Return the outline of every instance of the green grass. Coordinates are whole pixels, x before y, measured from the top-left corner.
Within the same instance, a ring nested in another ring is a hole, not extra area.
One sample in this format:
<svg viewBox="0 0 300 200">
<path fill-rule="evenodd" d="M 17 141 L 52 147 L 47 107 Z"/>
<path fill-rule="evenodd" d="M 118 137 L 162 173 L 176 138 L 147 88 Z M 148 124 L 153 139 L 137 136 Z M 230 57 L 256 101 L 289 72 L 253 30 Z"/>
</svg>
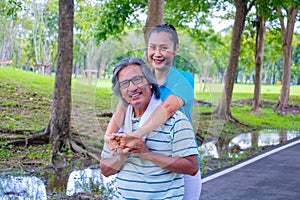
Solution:
<svg viewBox="0 0 300 200">
<path fill-rule="evenodd" d="M 22 86 L 22 88 L 37 94 L 46 95 L 49 97 L 52 95 L 54 83 L 54 76 L 45 76 L 27 71 L 10 67 L 0 67 L 0 80 L 2 81 L 6 81 L 14 85 L 21 86 Z"/>
<path fill-rule="evenodd" d="M 2 96 L 0 100 L 1 106 L 9 109 L 4 116 L 0 114 L 1 118 L 6 117 L 8 122 L 7 126 L 11 128 L 18 127 L 18 122 L 21 123 L 23 128 L 39 128 L 43 127 L 48 119 L 49 111 L 54 84 L 54 75 L 50 76 L 38 74 L 10 67 L 0 67 L 0 80 Z M 288 114 L 287 116 L 281 116 L 273 112 L 272 107 L 264 107 L 261 114 L 252 114 L 250 105 L 243 105 L 235 104 L 234 101 L 244 99 L 249 99 L 253 98 L 254 85 L 250 84 L 235 84 L 234 87 L 232 101 L 232 111 L 233 115 L 245 123 L 257 128 L 293 129 L 298 130 L 300 125 L 299 115 Z M 95 113 L 112 112 L 114 111 L 118 100 L 112 95 L 111 88 L 111 80 L 93 79 L 90 83 L 87 79 L 78 78 L 72 80 L 72 104 L 73 108 L 88 109 Z M 206 107 L 202 106 L 198 109 L 200 113 L 214 110 L 222 94 L 223 84 L 212 84 L 205 88 L 205 91 L 200 90 L 200 84 L 196 82 L 195 87 L 195 98 L 201 100 L 213 103 L 214 107 Z M 276 103 L 280 94 L 281 86 L 261 85 L 261 100 L 269 102 Z M 289 104 L 300 105 L 300 86 L 291 86 L 290 99 Z M 29 112 L 13 113 L 19 109 Z M 5 96 L 12 96 L 8 99 L 5 99 Z"/>
<path fill-rule="evenodd" d="M 253 94 L 254 90 L 254 84 L 235 84 L 233 89 L 233 93 L 244 93 Z M 281 86 L 269 85 L 261 85 L 261 93 L 264 94 L 279 94 L 281 90 Z M 223 84 L 219 84 L 214 83 L 210 84 L 205 87 L 205 91 L 208 91 L 208 89 L 212 92 L 216 92 L 221 93 L 223 88 Z M 295 85 L 290 87 L 291 92 L 290 90 L 291 95 L 300 95 L 300 85 Z M 195 92 L 196 90 L 198 92 L 203 91 L 203 84 L 200 88 L 200 83 L 196 82 L 195 83 Z"/>
<path fill-rule="evenodd" d="M 55 78 L 54 75 L 50 76 L 38 74 L 9 67 L 0 67 L 0 128 L 4 128 L 30 130 L 40 130 L 46 126 L 49 119 Z M 112 95 L 111 86 L 111 80 L 92 79 L 92 81 L 82 78 L 73 78 L 72 83 L 72 127 L 76 130 L 81 130 L 80 134 L 85 134 L 94 137 L 86 138 L 80 138 L 89 143 L 98 143 L 97 148 L 101 149 L 102 141 L 105 130 L 110 118 L 106 117 L 98 118 L 96 114 L 108 112 L 114 112 L 118 101 L 118 99 Z M 255 129 L 300 130 L 300 114 L 288 114 L 285 116 L 281 116 L 274 112 L 273 108 L 278 100 L 281 88 L 280 86 L 264 85 L 261 86 L 261 100 L 270 103 L 262 108 L 262 113 L 257 114 L 251 113 L 251 105 L 247 104 L 242 104 L 236 100 L 245 100 L 253 98 L 254 85 L 246 84 L 236 84 L 233 91 L 231 111 L 234 117 Z M 201 113 L 213 111 L 216 107 L 222 94 L 223 84 L 212 84 L 204 90 L 200 90 L 200 83 L 195 83 L 195 99 L 212 103 L 213 107 L 203 106 L 194 106 L 193 111 L 193 122 L 196 133 L 202 136 L 206 139 L 212 137 L 232 138 L 237 134 L 252 131 L 247 128 L 215 119 L 210 115 L 204 115 Z M 2 170 L 17 169 L 22 169 L 22 159 L 38 161 L 44 166 L 50 163 L 50 153 L 51 145 L 42 145 L 34 147 L 21 147 L 5 146 L 6 142 L 10 140 L 13 135 L 7 134 L 1 134 L 0 141 L 0 166 Z M 244 154 L 237 158 L 227 158 L 221 159 L 217 162 L 211 158 L 201 157 L 201 161 L 202 173 L 206 173 L 207 168 L 218 169 L 219 167 L 226 166 L 246 157 L 253 154 L 252 150 L 248 150 L 252 152 Z M 300 105 L 300 86 L 291 86 L 291 90 L 289 103 L 295 105 Z M 254 151 L 259 152 L 263 149 Z"/>
<path fill-rule="evenodd" d="M 284 116 L 279 115 L 272 110 L 276 104 L 280 95 L 281 86 L 267 85 L 261 85 L 261 101 L 268 102 L 273 105 L 264 106 L 261 114 L 255 114 L 251 112 L 251 105 L 242 105 L 234 101 L 241 100 L 253 99 L 254 85 L 250 84 L 235 84 L 234 87 L 232 99 L 232 104 L 231 111 L 234 117 L 235 117 L 244 123 L 249 125 L 257 129 L 269 128 L 273 129 L 288 130 L 300 130 L 300 115 L 294 114 L 288 114 Z M 199 108 L 200 112 L 210 112 L 214 110 L 218 104 L 220 98 L 222 94 L 223 86 L 222 84 L 211 84 L 209 88 L 207 86 L 203 92 L 202 88 L 200 91 L 200 84 L 196 83 L 195 86 L 195 99 L 202 100 L 213 103 L 213 107 L 203 107 L 203 106 Z M 300 85 L 291 86 L 291 88 L 289 100 L 289 104 L 296 105 L 300 106 Z M 222 130 L 230 132 L 233 130 L 235 132 L 242 131 L 237 127 L 229 127 L 225 123 Z M 207 127 L 204 129 L 208 130 L 208 129 L 212 130 L 213 122 L 210 123 L 209 128 L 206 121 L 203 122 L 200 122 L 200 127 Z"/>
</svg>

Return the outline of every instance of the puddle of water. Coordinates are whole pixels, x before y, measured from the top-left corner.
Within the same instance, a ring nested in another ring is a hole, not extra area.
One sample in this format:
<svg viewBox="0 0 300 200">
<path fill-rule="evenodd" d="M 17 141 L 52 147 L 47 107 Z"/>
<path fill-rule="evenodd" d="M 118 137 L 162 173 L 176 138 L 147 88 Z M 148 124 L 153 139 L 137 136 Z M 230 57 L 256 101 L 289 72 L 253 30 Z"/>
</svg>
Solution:
<svg viewBox="0 0 300 200">
<path fill-rule="evenodd" d="M 115 180 L 112 176 L 108 178 L 101 175 L 101 170 L 97 167 L 91 167 L 81 170 L 75 170 L 71 172 L 67 170 L 61 170 L 37 176 L 25 174 L 22 176 L 19 174 L 15 176 L 7 173 L 0 174 L 0 199 L 7 200 L 13 199 L 36 200 L 45 200 L 53 195 L 55 196 L 56 193 L 71 196 L 76 193 L 85 192 L 85 193 L 94 194 L 99 198 L 110 199 L 115 189 Z M 240 134 L 231 138 L 221 138 L 217 141 L 213 140 L 203 143 L 200 147 L 201 157 L 204 158 L 222 159 L 234 158 L 250 150 L 257 154 L 259 150 L 296 138 L 296 137 L 300 137 L 300 131 L 288 131 L 266 130 L 259 130 L 261 131 Z M 201 165 L 211 164 L 213 160 L 209 160 L 208 163 Z"/>
<path fill-rule="evenodd" d="M 101 199 L 111 199 L 112 197 L 113 191 L 115 191 L 115 181 L 114 177 L 107 178 L 102 175 L 100 169 L 95 167 L 91 167 L 81 170 L 75 170 L 69 174 L 68 170 L 64 170 L 52 171 L 48 174 L 44 173 L 43 181 L 30 173 L 25 173 L 21 175 L 19 172 L 17 176 L 12 175 L 8 175 L 11 173 L 6 173 L 0 174 L 0 199 L 7 200 L 17 199 L 18 200 L 40 200 L 55 199 L 62 195 L 63 199 L 68 196 L 71 196 L 77 193 L 85 193 L 92 194 L 99 197 Z M 48 175 L 50 174 L 54 176 Z M 66 195 L 64 198 L 64 194 Z"/>
<path fill-rule="evenodd" d="M 67 186 L 67 190 L 66 195 L 71 196 L 76 193 L 86 192 L 87 193 L 95 194 L 99 194 L 104 198 L 110 199 L 113 191 L 115 190 L 115 180 L 113 177 L 107 178 L 103 176 L 102 177 L 101 170 L 98 168 L 89 168 L 82 170 L 78 170 L 72 171 L 68 179 Z"/>
<path fill-rule="evenodd" d="M 0 176 L 0 199 L 7 200 L 15 199 L 32 200 L 45 200 L 47 199 L 46 188 L 44 182 L 40 179 L 36 177 L 22 176 Z"/>
<path fill-rule="evenodd" d="M 282 143 L 300 136 L 300 131 L 285 131 L 271 130 L 262 130 L 254 132 L 240 134 L 232 138 L 228 139 L 213 140 L 203 143 L 200 147 L 201 157 L 210 157 L 215 158 L 226 157 L 236 157 L 240 154 L 250 149 L 254 151 L 259 149 L 263 149 L 275 145 Z M 235 153 L 229 149 L 235 149 Z"/>
</svg>

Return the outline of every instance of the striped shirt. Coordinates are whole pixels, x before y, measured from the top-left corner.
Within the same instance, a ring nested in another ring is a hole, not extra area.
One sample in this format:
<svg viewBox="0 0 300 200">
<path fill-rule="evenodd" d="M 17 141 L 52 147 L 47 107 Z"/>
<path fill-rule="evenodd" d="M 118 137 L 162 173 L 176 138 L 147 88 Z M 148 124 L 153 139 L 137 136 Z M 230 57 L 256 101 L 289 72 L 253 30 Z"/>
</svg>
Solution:
<svg viewBox="0 0 300 200">
<path fill-rule="evenodd" d="M 152 162 L 140 159 L 137 155 L 130 154 L 128 158 L 116 176 L 116 186 L 117 190 L 114 195 L 114 199 L 175 199 L 182 199 L 184 194 L 184 186 L 183 175 L 171 172 L 156 165 Z M 197 146 L 195 142 L 193 129 L 189 121 L 183 113 L 178 110 L 167 122 L 147 135 L 145 141 L 148 148 L 153 152 L 159 153 L 171 157 L 183 157 L 198 154 Z M 102 154 L 102 158 L 110 158 L 111 156 L 105 145 Z M 140 119 L 134 118 L 132 120 L 133 126 L 133 132 L 137 129 Z M 121 129 L 119 134 L 123 133 Z"/>
</svg>

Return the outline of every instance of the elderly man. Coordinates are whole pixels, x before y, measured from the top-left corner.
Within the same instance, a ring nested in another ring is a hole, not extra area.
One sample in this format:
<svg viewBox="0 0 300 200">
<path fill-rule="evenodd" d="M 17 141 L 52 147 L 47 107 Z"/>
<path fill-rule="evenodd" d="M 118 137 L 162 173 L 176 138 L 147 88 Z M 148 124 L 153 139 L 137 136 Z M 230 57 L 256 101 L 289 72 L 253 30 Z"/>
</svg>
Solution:
<svg viewBox="0 0 300 200">
<path fill-rule="evenodd" d="M 116 174 L 116 185 L 117 191 L 114 195 L 114 199 L 182 199 L 184 194 L 184 187 L 183 174 L 195 175 L 198 171 L 197 163 L 198 161 L 198 153 L 197 146 L 195 142 L 193 129 L 191 124 L 185 115 L 181 111 L 177 111 L 166 122 L 139 141 L 137 145 L 129 150 L 119 149 L 113 156 L 105 146 L 102 152 L 102 158 L 100 162 L 100 167 L 103 175 L 108 176 Z M 141 59 L 128 57 L 120 61 L 115 68 L 112 81 L 114 94 L 119 97 L 125 102 L 129 104 L 126 114 L 124 122 L 119 134 L 126 132 L 133 132 L 150 118 L 151 114 L 161 103 L 159 96 L 158 86 L 154 77 L 149 69 Z"/>
</svg>

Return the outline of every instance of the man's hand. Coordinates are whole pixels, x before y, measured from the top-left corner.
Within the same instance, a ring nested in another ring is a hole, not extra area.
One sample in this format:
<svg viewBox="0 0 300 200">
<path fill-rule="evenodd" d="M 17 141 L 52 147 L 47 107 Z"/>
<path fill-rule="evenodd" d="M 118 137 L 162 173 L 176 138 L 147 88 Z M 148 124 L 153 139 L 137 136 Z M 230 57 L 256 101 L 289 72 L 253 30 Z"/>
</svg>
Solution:
<svg viewBox="0 0 300 200">
<path fill-rule="evenodd" d="M 128 157 L 129 153 L 128 152 L 124 152 L 124 150 L 120 149 L 118 149 L 118 155 L 110 158 L 102 158 L 100 162 L 100 166 L 102 174 L 107 177 L 115 174 L 118 173 L 121 168 Z"/>
<path fill-rule="evenodd" d="M 126 152 L 131 152 L 131 150 L 135 148 L 137 144 L 141 141 L 141 139 L 135 136 L 125 133 L 123 134 L 114 134 L 114 139 L 116 143 L 118 143 L 117 147 L 124 150 Z"/>
<path fill-rule="evenodd" d="M 147 160 L 149 155 L 151 152 L 149 148 L 147 147 L 145 142 L 141 140 L 139 140 L 131 150 L 131 153 L 137 154 L 141 159 Z"/>
</svg>

